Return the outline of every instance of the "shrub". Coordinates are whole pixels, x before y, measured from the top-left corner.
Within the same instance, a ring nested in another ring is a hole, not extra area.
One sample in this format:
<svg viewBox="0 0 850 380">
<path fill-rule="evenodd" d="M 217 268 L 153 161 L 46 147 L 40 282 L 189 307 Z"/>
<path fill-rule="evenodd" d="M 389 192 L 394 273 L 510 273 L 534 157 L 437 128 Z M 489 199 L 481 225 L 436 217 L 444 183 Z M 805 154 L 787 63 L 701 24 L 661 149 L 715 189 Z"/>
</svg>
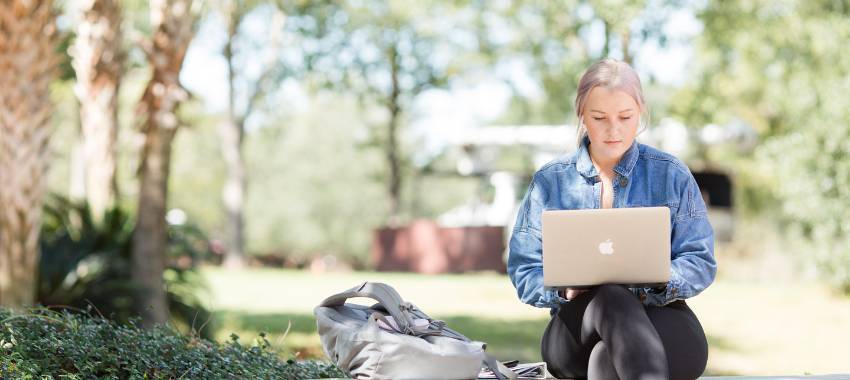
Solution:
<svg viewBox="0 0 850 380">
<path fill-rule="evenodd" d="M 843 124 L 815 118 L 816 122 L 806 127 L 806 133 L 795 133 L 771 139 L 763 145 L 757 158 L 766 163 L 765 172 L 778 173 L 774 182 L 762 185 L 774 189 L 781 201 L 779 208 L 789 241 L 801 242 L 798 253 L 815 264 L 821 278 L 838 290 L 850 295 L 850 222 L 847 217 L 850 213 L 850 161 L 850 144 L 846 143 L 850 135 L 850 129 L 834 127 Z"/>
<path fill-rule="evenodd" d="M 235 334 L 228 342 L 221 344 L 192 336 L 183 335 L 170 327 L 163 326 L 148 330 L 140 329 L 136 323 L 120 323 L 94 316 L 41 309 L 35 309 L 25 313 L 17 313 L 0 308 L 0 379 L 54 378 L 79 379 L 99 378 L 112 379 L 233 379 L 249 378 L 270 379 L 292 379 L 345 377 L 335 366 L 321 362 L 297 362 L 293 360 L 283 361 L 272 351 L 263 333 L 251 345 L 243 345 Z"/>
<path fill-rule="evenodd" d="M 44 219 L 39 243 L 41 252 L 37 302 L 46 306 L 59 305 L 82 309 L 91 306 L 108 318 L 126 323 L 132 316 L 138 315 L 134 301 L 138 298 L 139 287 L 131 281 L 131 251 L 134 223 L 132 215 L 119 207 L 114 207 L 106 211 L 101 221 L 96 223 L 92 217 L 88 205 L 84 202 L 75 202 L 60 196 L 51 196 L 44 206 Z M 214 328 L 207 323 L 212 317 L 197 296 L 205 290 L 203 279 L 190 265 L 209 251 L 205 235 L 193 226 L 188 224 L 179 226 L 168 225 L 169 243 L 167 267 L 164 274 L 170 313 L 175 320 L 188 327 L 194 328 L 205 326 L 201 331 L 203 337 L 212 338 Z"/>
</svg>

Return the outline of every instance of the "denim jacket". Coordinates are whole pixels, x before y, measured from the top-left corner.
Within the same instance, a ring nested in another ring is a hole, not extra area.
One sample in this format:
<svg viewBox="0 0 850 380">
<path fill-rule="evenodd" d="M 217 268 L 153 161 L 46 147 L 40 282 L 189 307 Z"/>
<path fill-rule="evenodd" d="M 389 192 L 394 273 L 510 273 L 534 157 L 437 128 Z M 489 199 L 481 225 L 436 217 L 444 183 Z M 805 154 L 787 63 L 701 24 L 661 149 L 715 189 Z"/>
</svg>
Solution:
<svg viewBox="0 0 850 380">
<path fill-rule="evenodd" d="M 664 290 L 634 288 L 630 289 L 647 305 L 660 306 L 697 295 L 714 281 L 716 270 L 713 230 L 708 220 L 706 208 L 699 189 L 689 169 L 675 157 L 648 146 L 634 142 L 614 169 L 613 190 L 613 208 L 665 206 L 670 208 L 671 222 L 671 277 Z M 508 274 L 522 302 L 538 307 L 555 309 L 567 301 L 553 289 L 543 286 L 541 214 L 543 210 L 600 208 L 602 184 L 589 156 L 588 147 L 589 141 L 586 137 L 577 151 L 548 163 L 536 172 L 520 207 L 509 245 Z"/>
</svg>

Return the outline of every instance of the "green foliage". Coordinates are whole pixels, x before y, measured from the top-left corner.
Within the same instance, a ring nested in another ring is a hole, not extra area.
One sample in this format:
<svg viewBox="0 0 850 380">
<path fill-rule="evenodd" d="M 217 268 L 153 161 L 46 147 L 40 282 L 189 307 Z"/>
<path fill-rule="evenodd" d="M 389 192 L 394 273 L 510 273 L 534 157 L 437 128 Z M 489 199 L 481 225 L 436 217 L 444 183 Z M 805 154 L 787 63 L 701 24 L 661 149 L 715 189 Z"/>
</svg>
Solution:
<svg viewBox="0 0 850 380">
<path fill-rule="evenodd" d="M 353 97 L 323 91 L 309 97 L 303 106 L 288 111 L 287 115 L 262 121 L 260 126 L 246 131 L 244 148 L 248 177 L 245 210 L 247 251 L 249 255 L 274 254 L 300 260 L 327 254 L 335 255 L 344 261 L 366 262 L 374 228 L 382 225 L 386 218 L 385 162 L 379 148 L 368 143 L 370 127 L 365 123 L 370 113 L 364 112 Z M 218 189 L 222 186 L 223 166 L 217 143 L 214 118 L 198 118 L 196 127 L 182 129 L 175 140 L 169 206 L 182 209 L 205 231 L 214 237 L 222 230 L 223 216 L 219 191 L 201 191 L 197 189 Z M 476 189 L 477 179 L 438 176 L 427 173 L 414 176 L 411 170 L 404 174 L 411 177 L 402 188 L 411 210 L 403 218 L 434 217 L 468 200 Z M 440 171 L 454 171 L 454 161 L 441 163 Z M 415 150 L 413 143 L 403 142 L 403 150 Z"/>
<path fill-rule="evenodd" d="M 848 128 L 836 127 L 829 131 L 815 130 L 810 133 L 797 133 L 780 138 L 773 138 L 761 150 L 757 159 L 774 161 L 774 168 L 781 171 L 775 190 L 781 200 L 783 221 L 793 238 L 799 237 L 810 244 L 806 248 L 809 257 L 817 264 L 824 279 L 843 292 L 850 294 L 850 207 L 850 133 Z"/>
<path fill-rule="evenodd" d="M 108 210 L 101 224 L 95 224 L 91 218 L 89 208 L 84 204 L 75 204 L 64 198 L 52 197 L 45 206 L 40 241 L 41 252 L 39 272 L 38 302 L 45 305 L 65 305 L 84 308 L 89 301 L 102 311 L 119 319 L 126 320 L 132 315 L 133 286 L 126 280 L 130 272 L 129 263 L 130 241 L 132 234 L 132 225 L 128 216 L 119 209 Z"/>
<path fill-rule="evenodd" d="M 169 186 L 169 208 L 178 208 L 186 212 L 189 220 L 193 221 L 204 231 L 208 232 L 213 237 L 223 234 L 225 218 L 220 189 L 223 187 L 226 173 L 224 162 L 222 158 L 216 127 L 223 120 L 210 115 L 204 115 L 199 103 L 181 105 L 181 114 L 192 127 L 182 129 L 176 136 L 174 141 Z M 246 228 L 251 228 L 252 222 L 247 215 Z M 249 187 L 253 178 L 249 172 Z"/>
<path fill-rule="evenodd" d="M 0 309 L 0 378 L 9 379 L 54 378 L 82 379 L 95 378 L 120 379 L 210 379 L 241 378 L 292 379 L 345 377 L 335 366 L 320 362 L 297 362 L 293 360 L 282 361 L 275 353 L 269 350 L 270 345 L 262 332 L 254 343 L 247 345 L 240 343 L 238 336 L 232 335 L 230 340 L 222 344 L 184 335 L 171 328 L 161 326 L 146 331 L 133 324 L 121 324 L 101 318 L 71 313 L 37 309 L 22 314 Z"/>
<path fill-rule="evenodd" d="M 492 67 L 484 68 L 503 78 L 515 93 L 508 110 L 501 118 L 500 123 L 521 124 L 558 124 L 574 119 L 573 101 L 580 77 L 590 64 L 605 57 L 614 57 L 630 63 L 643 43 L 654 42 L 663 47 L 669 38 L 661 32 L 673 10 L 679 8 L 675 0 L 648 1 L 640 0 L 589 0 L 543 1 L 525 0 L 493 4 L 485 2 L 487 6 L 478 10 L 479 28 L 478 36 L 481 54 Z M 515 74 L 505 76 L 507 66 L 523 66 L 523 78 Z M 597 38 L 600 31 L 603 38 Z"/>
<path fill-rule="evenodd" d="M 801 237 L 810 244 L 806 253 L 821 269 L 826 278 L 838 287 L 850 291 L 850 201 L 850 167 L 847 160 L 850 155 L 850 101 L 842 95 L 850 83 L 850 51 L 835 48 L 850 39 L 850 6 L 847 2 L 769 1 L 734 0 L 721 2 L 708 2 L 698 15 L 706 28 L 699 40 L 698 58 L 692 82 L 676 96 L 672 109 L 692 124 L 713 122 L 722 124 L 742 119 L 758 132 L 763 142 L 752 155 L 739 160 L 741 192 L 774 202 L 745 202 L 749 206 L 757 206 L 766 216 L 777 210 L 781 221 L 793 235 Z"/>
<path fill-rule="evenodd" d="M 131 245 L 134 228 L 134 222 L 129 214 L 117 207 L 107 210 L 101 223 L 94 223 L 87 204 L 74 202 L 59 196 L 52 196 L 45 206 L 40 243 L 41 252 L 39 281 L 37 301 L 41 304 L 82 309 L 93 308 L 104 316 L 121 321 L 127 321 L 137 314 L 134 308 L 139 289 L 131 280 Z M 204 235 L 192 225 L 179 226 L 169 226 L 169 239 L 168 266 L 164 274 L 170 311 L 175 320 L 193 329 L 206 326 L 212 316 L 199 299 L 203 293 L 205 285 L 201 276 L 190 267 L 191 263 L 203 258 L 209 252 Z M 203 336 L 212 336 L 212 327 L 199 330 Z"/>
<path fill-rule="evenodd" d="M 410 161 L 411 156 L 403 147 L 405 127 L 418 116 L 413 109 L 415 100 L 426 90 L 447 87 L 450 75 L 463 70 L 464 62 L 457 59 L 457 53 L 464 50 L 462 43 L 446 34 L 450 30 L 459 36 L 468 33 L 458 21 L 456 8 L 450 3 L 434 1 L 385 0 L 341 1 L 338 18 L 345 20 L 338 25 L 339 32 L 351 37 L 338 40 L 325 61 L 325 66 L 317 69 L 327 77 L 323 82 L 332 87 L 340 87 L 357 98 L 365 109 L 375 109 L 383 115 L 366 122 L 370 126 L 368 139 L 364 143 L 381 148 L 386 161 L 389 209 L 389 224 L 399 223 L 409 203 L 403 190 L 413 168 Z"/>
<path fill-rule="evenodd" d="M 272 125 L 247 135 L 245 152 L 249 170 L 251 174 L 246 203 L 246 229 L 249 252 L 273 252 L 299 257 L 333 254 L 347 259 L 364 260 L 369 247 L 372 228 L 379 226 L 386 216 L 384 187 L 380 182 L 384 171 L 382 159 L 376 148 L 358 146 L 368 127 L 357 121 L 361 116 L 353 99 L 326 95 L 313 99 L 308 111 L 294 114 L 285 128 Z"/>
<path fill-rule="evenodd" d="M 570 0 L 561 2 L 535 1 L 514 2 L 507 7 L 484 9 L 481 14 L 486 19 L 499 21 L 484 23 L 481 37 L 492 49 L 487 55 L 490 62 L 496 65 L 505 64 L 509 59 L 527 66 L 528 74 L 542 94 L 528 93 L 528 83 L 519 83 L 513 78 L 506 78 L 506 82 L 513 87 L 514 96 L 501 122 L 520 124 L 543 124 L 562 123 L 572 116 L 572 102 L 580 75 L 592 60 L 590 48 L 580 33 L 592 23 L 593 17 L 579 17 L 581 1 Z M 505 39 L 505 26 L 511 31 Z"/>
</svg>

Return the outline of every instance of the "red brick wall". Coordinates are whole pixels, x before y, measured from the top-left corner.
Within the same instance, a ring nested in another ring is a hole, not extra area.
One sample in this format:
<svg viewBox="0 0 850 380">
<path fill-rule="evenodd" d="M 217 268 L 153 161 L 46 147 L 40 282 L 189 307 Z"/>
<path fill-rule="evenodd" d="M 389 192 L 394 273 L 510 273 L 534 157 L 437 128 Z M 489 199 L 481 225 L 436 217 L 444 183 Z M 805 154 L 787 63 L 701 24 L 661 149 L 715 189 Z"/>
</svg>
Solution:
<svg viewBox="0 0 850 380">
<path fill-rule="evenodd" d="M 503 227 L 440 227 L 432 220 L 417 220 L 408 225 L 400 228 L 384 228 L 374 231 L 371 255 L 372 264 L 378 271 L 406 271 L 430 274 L 443 273 L 456 273 L 470 271 L 494 270 L 505 274 L 506 268 L 503 257 L 505 247 Z"/>
</svg>

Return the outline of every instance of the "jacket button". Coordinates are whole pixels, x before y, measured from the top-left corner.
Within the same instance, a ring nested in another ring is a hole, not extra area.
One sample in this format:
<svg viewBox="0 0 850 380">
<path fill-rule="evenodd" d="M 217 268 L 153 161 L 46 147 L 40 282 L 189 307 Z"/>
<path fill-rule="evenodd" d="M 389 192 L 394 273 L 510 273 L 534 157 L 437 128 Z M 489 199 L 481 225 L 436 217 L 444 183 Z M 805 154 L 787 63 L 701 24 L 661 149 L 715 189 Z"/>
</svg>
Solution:
<svg viewBox="0 0 850 380">
<path fill-rule="evenodd" d="M 619 181 L 620 188 L 621 187 L 623 187 L 627 186 L 628 182 L 628 179 L 625 177 L 621 177 Z"/>
<path fill-rule="evenodd" d="M 641 293 L 639 299 L 640 297 L 640 301 L 643 302 L 646 300 L 647 296 L 645 293 Z"/>
</svg>

